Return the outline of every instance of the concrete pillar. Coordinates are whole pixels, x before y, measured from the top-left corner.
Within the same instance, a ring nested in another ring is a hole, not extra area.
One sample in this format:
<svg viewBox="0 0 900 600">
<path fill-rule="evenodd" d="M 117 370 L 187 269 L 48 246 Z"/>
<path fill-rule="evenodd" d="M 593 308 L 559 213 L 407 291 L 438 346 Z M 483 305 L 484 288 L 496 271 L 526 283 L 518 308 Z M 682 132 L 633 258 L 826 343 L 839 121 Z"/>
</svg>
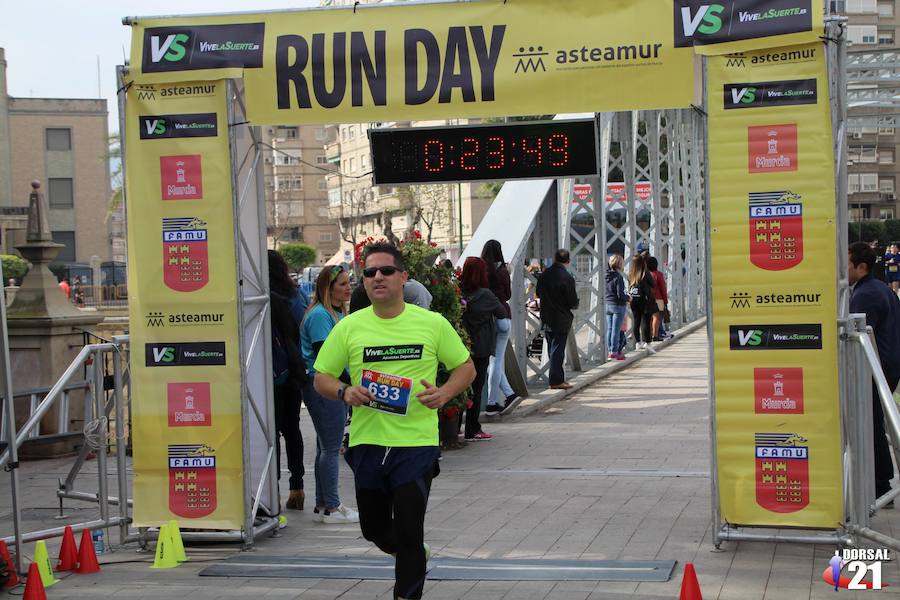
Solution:
<svg viewBox="0 0 900 600">
<path fill-rule="evenodd" d="M 7 63 L 5 59 L 5 50 L 0 47 L 0 207 L 7 207 L 12 206 L 11 173 L 11 146 L 9 129 L 8 106 L 8 94 L 6 76 Z M 4 236 L 3 244 L 7 243 Z"/>
</svg>

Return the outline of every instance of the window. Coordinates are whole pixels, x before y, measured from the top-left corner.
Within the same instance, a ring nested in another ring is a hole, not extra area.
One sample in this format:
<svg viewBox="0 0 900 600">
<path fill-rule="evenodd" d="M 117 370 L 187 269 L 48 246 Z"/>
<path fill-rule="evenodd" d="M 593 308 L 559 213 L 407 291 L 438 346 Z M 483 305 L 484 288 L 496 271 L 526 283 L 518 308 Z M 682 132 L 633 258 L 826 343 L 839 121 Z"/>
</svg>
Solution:
<svg viewBox="0 0 900 600">
<path fill-rule="evenodd" d="M 850 25 L 848 28 L 848 40 L 854 44 L 874 44 L 877 38 L 877 27 L 874 25 Z"/>
<path fill-rule="evenodd" d="M 861 191 L 865 193 L 866 192 L 874 192 L 878 191 L 878 178 L 877 174 L 873 173 L 865 173 L 859 175 Z"/>
<path fill-rule="evenodd" d="M 875 163 L 878 159 L 877 147 L 873 145 L 863 145 L 861 146 L 855 146 L 850 149 L 849 154 L 849 158 L 855 162 L 860 163 Z"/>
<path fill-rule="evenodd" d="M 893 164 L 895 159 L 894 158 L 894 149 L 881 149 L 878 154 L 879 164 Z"/>
<path fill-rule="evenodd" d="M 877 12 L 877 4 L 876 0 L 847 0 L 846 5 L 846 12 L 849 14 L 872 14 Z"/>
<path fill-rule="evenodd" d="M 74 262 L 76 259 L 75 231 L 52 231 L 52 238 L 54 242 L 65 245 L 61 249 L 54 260 L 57 262 Z"/>
<path fill-rule="evenodd" d="M 321 191 L 326 191 L 328 188 L 327 181 L 323 178 L 319 180 L 318 185 L 318 190 Z"/>
<path fill-rule="evenodd" d="M 326 132 L 325 128 L 317 128 L 315 131 L 315 139 L 319 141 L 324 141 L 326 138 Z"/>
<path fill-rule="evenodd" d="M 351 158 L 349 161 L 349 172 L 351 173 L 355 171 L 355 159 Z"/>
<path fill-rule="evenodd" d="M 292 189 L 298 190 L 302 190 L 303 188 L 303 180 L 302 176 L 297 175 L 299 176 L 295 176 L 292 180 Z"/>
<path fill-rule="evenodd" d="M 278 212 L 281 217 L 303 217 L 304 213 L 304 202 L 293 201 L 291 202 L 282 202 L 278 204 Z"/>
<path fill-rule="evenodd" d="M 894 42 L 894 34 L 893 30 L 878 30 L 878 44 L 881 45 L 893 46 Z"/>
<path fill-rule="evenodd" d="M 846 0 L 831 0 L 830 5 L 831 13 L 840 13 L 842 14 L 847 12 Z"/>
<path fill-rule="evenodd" d="M 296 139 L 298 136 L 298 128 L 296 127 L 284 128 L 284 137 L 288 139 Z"/>
<path fill-rule="evenodd" d="M 336 207 L 340 206 L 341 200 L 340 191 L 336 189 L 332 190 L 329 190 L 328 195 L 328 203 L 329 207 Z"/>
<path fill-rule="evenodd" d="M 49 128 L 45 130 L 46 132 L 46 149 L 49 151 L 71 151 L 71 131 L 67 128 Z"/>
<path fill-rule="evenodd" d="M 859 174 L 848 174 L 848 192 L 852 194 L 860 192 L 860 185 Z"/>
<path fill-rule="evenodd" d="M 850 221 L 869 220 L 869 207 L 851 207 L 849 213 Z"/>
<path fill-rule="evenodd" d="M 882 220 L 890 219 L 894 219 L 894 209 L 887 209 L 881 208 L 883 209 L 879 209 L 879 218 Z"/>
<path fill-rule="evenodd" d="M 73 180 L 70 178 L 52 178 L 48 179 L 49 205 L 52 208 L 73 208 Z"/>
<path fill-rule="evenodd" d="M 879 2 L 877 7 L 878 11 L 878 15 L 881 17 L 894 17 L 894 4 L 893 0 L 892 0 L 888 2 Z"/>
<path fill-rule="evenodd" d="M 321 232 L 319 235 L 319 241 L 322 242 L 328 242 L 332 241 L 332 233 L 330 232 Z"/>
<path fill-rule="evenodd" d="M 355 126 L 349 126 L 348 129 L 348 139 L 352 141 L 355 137 Z"/>
<path fill-rule="evenodd" d="M 364 170 L 368 168 L 368 158 L 365 154 L 360 157 L 360 168 Z"/>
<path fill-rule="evenodd" d="M 880 178 L 878 184 L 880 193 L 893 195 L 895 191 L 895 180 L 892 178 Z"/>
<path fill-rule="evenodd" d="M 316 164 L 319 165 L 323 165 L 327 164 L 327 160 L 326 156 L 323 154 L 321 155 L 317 155 L 316 158 Z"/>
</svg>

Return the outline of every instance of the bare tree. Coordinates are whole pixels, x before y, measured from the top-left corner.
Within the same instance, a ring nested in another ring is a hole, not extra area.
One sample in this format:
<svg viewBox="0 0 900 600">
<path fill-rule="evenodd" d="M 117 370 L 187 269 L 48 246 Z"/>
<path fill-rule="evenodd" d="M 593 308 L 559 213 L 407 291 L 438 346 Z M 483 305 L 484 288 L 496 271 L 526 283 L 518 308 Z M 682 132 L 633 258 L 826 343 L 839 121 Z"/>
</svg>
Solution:
<svg viewBox="0 0 900 600">
<path fill-rule="evenodd" d="M 358 241 L 362 223 L 362 216 L 365 214 L 370 192 L 365 190 L 358 190 L 354 189 L 347 192 L 346 196 L 342 195 L 340 201 L 340 211 L 339 224 L 340 234 L 343 240 L 353 245 L 355 248 Z"/>
<path fill-rule="evenodd" d="M 426 241 L 431 243 L 435 228 L 448 223 L 450 215 L 450 190 L 448 185 L 441 184 L 410 186 L 409 190 L 413 212 L 413 217 L 409 230 L 415 229 L 421 221 L 426 231 Z"/>
</svg>

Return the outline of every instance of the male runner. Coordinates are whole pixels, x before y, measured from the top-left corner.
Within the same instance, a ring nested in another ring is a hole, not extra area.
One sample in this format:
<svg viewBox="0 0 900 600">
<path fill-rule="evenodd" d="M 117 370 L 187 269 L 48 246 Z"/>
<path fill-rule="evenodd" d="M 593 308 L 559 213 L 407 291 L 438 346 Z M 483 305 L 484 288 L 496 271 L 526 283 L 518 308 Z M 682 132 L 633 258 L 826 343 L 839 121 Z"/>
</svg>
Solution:
<svg viewBox="0 0 900 600">
<path fill-rule="evenodd" d="M 354 407 L 349 446 L 345 456 L 354 473 L 361 530 L 365 538 L 375 543 L 382 551 L 396 556 L 394 597 L 403 600 L 421 599 L 424 584 L 427 558 L 424 542 L 424 520 L 432 477 L 437 476 L 439 451 L 437 409 L 469 387 L 476 373 L 468 351 L 449 322 L 441 315 L 404 302 L 402 289 L 407 278 L 401 253 L 392 245 L 379 243 L 368 245 L 363 273 L 365 289 L 373 305 L 342 318 L 325 341 L 315 363 L 315 389 L 325 397 L 341 400 Z M 452 372 L 448 381 L 439 388 L 434 384 L 439 362 Z M 353 386 L 337 379 L 348 366 Z"/>
</svg>

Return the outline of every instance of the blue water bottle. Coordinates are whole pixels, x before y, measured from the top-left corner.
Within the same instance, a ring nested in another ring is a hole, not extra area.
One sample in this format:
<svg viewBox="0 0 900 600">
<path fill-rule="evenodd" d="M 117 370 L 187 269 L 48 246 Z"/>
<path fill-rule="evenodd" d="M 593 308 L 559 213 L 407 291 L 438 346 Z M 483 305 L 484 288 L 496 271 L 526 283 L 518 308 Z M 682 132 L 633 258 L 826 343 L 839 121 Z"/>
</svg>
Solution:
<svg viewBox="0 0 900 600">
<path fill-rule="evenodd" d="M 92 540 L 95 552 L 98 555 L 103 554 L 104 550 L 104 531 L 101 529 L 93 529 L 92 532 Z"/>
</svg>

